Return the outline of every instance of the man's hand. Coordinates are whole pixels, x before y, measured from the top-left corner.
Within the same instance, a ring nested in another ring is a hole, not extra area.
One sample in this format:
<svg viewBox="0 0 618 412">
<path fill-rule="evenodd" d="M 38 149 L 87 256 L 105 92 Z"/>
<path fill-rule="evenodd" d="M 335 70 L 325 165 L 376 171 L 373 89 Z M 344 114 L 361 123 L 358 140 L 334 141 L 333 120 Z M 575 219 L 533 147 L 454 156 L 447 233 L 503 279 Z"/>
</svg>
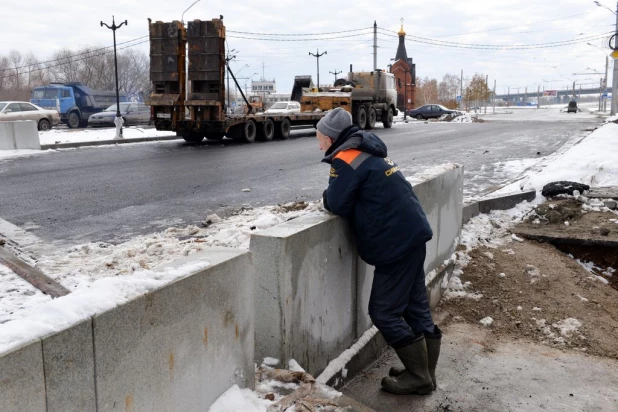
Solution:
<svg viewBox="0 0 618 412">
<path fill-rule="evenodd" d="M 327 195 L 327 191 L 326 189 L 323 193 L 323 204 L 325 209 L 329 211 L 331 211 L 329 207 L 328 208 Z"/>
</svg>

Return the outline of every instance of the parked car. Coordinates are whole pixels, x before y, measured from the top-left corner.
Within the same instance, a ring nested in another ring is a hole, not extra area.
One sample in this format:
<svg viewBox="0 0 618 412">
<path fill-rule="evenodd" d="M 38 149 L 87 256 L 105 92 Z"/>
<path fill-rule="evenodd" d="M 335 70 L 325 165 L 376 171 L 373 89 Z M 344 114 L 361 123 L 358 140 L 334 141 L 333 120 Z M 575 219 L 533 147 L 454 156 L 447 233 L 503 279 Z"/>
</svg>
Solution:
<svg viewBox="0 0 618 412">
<path fill-rule="evenodd" d="M 60 123 L 60 118 L 59 113 L 55 110 L 48 110 L 27 102 L 7 101 L 3 102 L 0 102 L 0 121 L 8 121 L 31 120 L 36 121 L 38 130 L 43 131 L 49 130 Z"/>
<path fill-rule="evenodd" d="M 449 109 L 441 105 L 433 104 L 428 104 L 415 109 L 410 110 L 407 114 L 408 116 L 417 118 L 419 120 L 434 118 L 438 118 L 445 114 L 457 113 L 458 111 Z"/>
<path fill-rule="evenodd" d="M 567 112 L 567 113 L 574 112 L 572 113 L 577 113 L 578 109 L 577 102 L 575 101 L 571 101 L 568 103 Z"/>
<path fill-rule="evenodd" d="M 299 102 L 293 101 L 284 101 L 280 102 L 276 102 L 267 110 L 263 113 L 270 114 L 287 114 L 300 113 L 301 107 Z"/>
<path fill-rule="evenodd" d="M 148 124 L 150 121 L 150 107 L 142 103 L 125 102 L 127 103 L 120 103 L 120 113 L 124 121 L 125 126 L 144 124 Z M 102 112 L 91 115 L 88 119 L 88 126 L 92 127 L 115 126 L 114 121 L 117 111 L 116 104 L 110 106 Z"/>
</svg>

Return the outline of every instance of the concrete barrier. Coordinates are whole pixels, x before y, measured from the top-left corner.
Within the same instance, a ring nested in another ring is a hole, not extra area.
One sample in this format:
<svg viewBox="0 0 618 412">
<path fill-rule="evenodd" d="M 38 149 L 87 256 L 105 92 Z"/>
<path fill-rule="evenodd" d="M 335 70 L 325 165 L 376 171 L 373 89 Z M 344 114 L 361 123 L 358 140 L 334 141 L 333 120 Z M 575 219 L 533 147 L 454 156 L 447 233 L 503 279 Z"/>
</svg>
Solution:
<svg viewBox="0 0 618 412">
<path fill-rule="evenodd" d="M 288 360 L 295 359 L 310 373 L 315 376 L 326 367 L 329 361 L 339 355 L 343 349 L 349 347 L 357 336 L 356 325 L 356 268 L 357 256 L 351 231 L 345 221 L 334 216 L 324 214 L 319 216 L 305 216 L 252 235 L 250 248 L 253 254 L 256 277 L 255 291 L 256 301 L 256 357 L 258 361 L 267 356 L 279 358 L 286 364 Z"/>
<path fill-rule="evenodd" d="M 482 213 L 489 213 L 493 210 L 507 210 L 512 208 L 524 201 L 533 201 L 536 197 L 536 191 L 534 190 L 501 196 L 484 199 L 476 202 L 466 204 L 463 208 L 462 224 L 468 223 L 472 218 L 477 216 Z"/>
<path fill-rule="evenodd" d="M 165 267 L 176 267 L 193 260 L 210 261 L 208 267 L 101 314 L 0 356 L 0 412 L 99 411 L 204 411 L 234 383 L 242 387 L 254 387 L 254 328 L 253 271 L 250 254 L 246 251 L 224 248 L 211 248 L 207 251 L 179 260 Z"/>
<path fill-rule="evenodd" d="M 36 122 L 30 120 L 28 121 L 22 121 L 0 122 L 0 150 L 30 149 L 35 150 L 39 150 L 41 149 L 37 126 Z"/>
<path fill-rule="evenodd" d="M 256 356 L 258 361 L 265 356 L 278 357 L 285 366 L 290 359 L 295 359 L 310 373 L 317 376 L 329 362 L 347 348 L 372 325 L 368 313 L 368 304 L 373 276 L 373 267 L 365 263 L 358 257 L 350 229 L 344 220 L 327 214 L 319 216 L 306 216 L 252 235 L 250 248 L 253 254 L 256 273 Z M 463 195 L 463 168 L 455 165 L 441 168 L 434 173 L 424 174 L 411 182 L 426 212 L 435 236 L 428 246 L 426 268 L 432 304 L 436 304 L 442 292 L 442 282 L 450 267 L 445 263 L 454 253 L 460 232 Z"/>
</svg>

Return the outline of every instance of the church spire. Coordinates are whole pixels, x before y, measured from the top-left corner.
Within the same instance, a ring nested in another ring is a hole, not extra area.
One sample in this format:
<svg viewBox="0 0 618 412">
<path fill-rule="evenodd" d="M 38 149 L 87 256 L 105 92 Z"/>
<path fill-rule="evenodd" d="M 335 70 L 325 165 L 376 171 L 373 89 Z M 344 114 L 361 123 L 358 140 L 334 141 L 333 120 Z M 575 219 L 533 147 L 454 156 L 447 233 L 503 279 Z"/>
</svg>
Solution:
<svg viewBox="0 0 618 412">
<path fill-rule="evenodd" d="M 405 38 L 406 34 L 403 28 L 403 17 L 401 20 L 401 28 L 399 32 L 398 31 L 399 39 L 399 43 L 396 55 L 395 60 L 396 61 L 401 59 L 407 62 L 408 58 L 407 57 L 407 53 L 405 45 Z"/>
</svg>

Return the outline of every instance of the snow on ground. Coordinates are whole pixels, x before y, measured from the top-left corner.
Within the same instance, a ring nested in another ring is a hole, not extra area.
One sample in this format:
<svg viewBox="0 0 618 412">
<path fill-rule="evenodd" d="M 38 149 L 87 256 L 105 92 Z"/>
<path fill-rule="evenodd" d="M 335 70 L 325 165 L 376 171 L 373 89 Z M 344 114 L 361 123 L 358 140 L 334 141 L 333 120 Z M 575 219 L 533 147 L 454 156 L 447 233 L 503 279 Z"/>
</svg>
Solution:
<svg viewBox="0 0 618 412">
<path fill-rule="evenodd" d="M 91 142 L 111 140 L 115 139 L 115 128 L 97 128 L 75 129 L 54 128 L 48 131 L 43 131 L 39 132 L 39 137 L 41 145 L 46 145 L 62 143 L 70 143 Z M 158 131 L 153 128 L 129 127 L 123 127 L 123 138 L 126 140 L 148 137 L 176 136 L 174 132 L 164 131 Z"/>
<path fill-rule="evenodd" d="M 268 407 L 274 403 L 270 401 L 262 398 L 256 393 L 248 389 L 240 389 L 237 385 L 233 385 L 211 405 L 208 411 L 211 412 L 267 412 Z"/>
<path fill-rule="evenodd" d="M 541 171 L 529 174 L 521 180 L 506 187 L 495 193 L 499 194 L 534 189 L 539 191 L 548 183 L 563 180 L 574 181 L 594 186 L 618 186 L 618 137 L 618 124 L 612 123 L 607 123 L 596 130 L 580 142 L 555 159 Z"/>
<path fill-rule="evenodd" d="M 209 262 L 204 260 L 173 270 L 157 271 L 153 270 L 179 258 L 199 252 L 210 246 L 219 246 L 248 249 L 251 232 L 268 228 L 303 215 L 322 214 L 321 203 L 298 203 L 252 209 L 242 209 L 236 214 L 224 220 L 214 215 L 208 216 L 203 226 L 171 227 L 162 232 L 139 236 L 118 245 L 100 242 L 78 245 L 40 258 L 35 266 L 73 292 L 69 295 L 51 301 L 31 291 L 22 279 L 7 270 L 1 270 L 0 305 L 0 353 L 28 339 L 55 331 L 93 315 L 109 309 L 156 288 L 208 266 Z"/>
<path fill-rule="evenodd" d="M 28 157 L 40 155 L 50 153 L 55 151 L 53 150 L 47 150 L 43 151 L 39 150 L 20 149 L 18 150 L 0 150 L 0 161 L 24 157 Z"/>
</svg>

